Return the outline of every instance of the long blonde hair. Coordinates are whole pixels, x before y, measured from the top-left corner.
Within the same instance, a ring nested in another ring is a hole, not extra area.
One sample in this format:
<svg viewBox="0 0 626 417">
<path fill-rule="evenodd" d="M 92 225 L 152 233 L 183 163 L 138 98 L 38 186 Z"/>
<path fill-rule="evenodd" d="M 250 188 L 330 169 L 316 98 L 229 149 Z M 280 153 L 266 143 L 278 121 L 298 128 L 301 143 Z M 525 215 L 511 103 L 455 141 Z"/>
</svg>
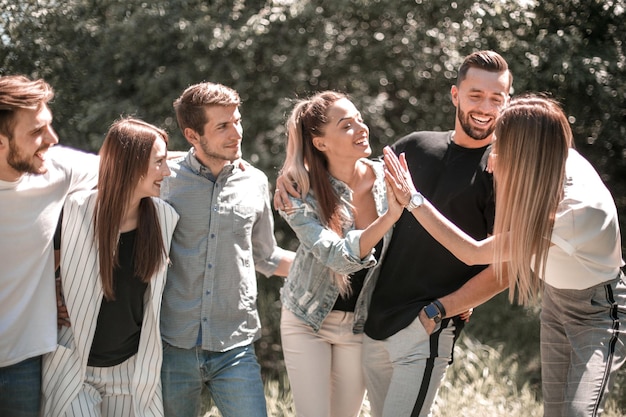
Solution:
<svg viewBox="0 0 626 417">
<path fill-rule="evenodd" d="M 281 171 L 289 180 L 296 183 L 303 198 L 307 195 L 310 189 L 312 189 L 319 207 L 319 215 L 323 225 L 342 236 L 342 225 L 341 202 L 333 188 L 328 175 L 328 162 L 324 154 L 313 145 L 313 138 L 324 136 L 324 128 L 328 121 L 328 110 L 338 100 L 348 97 L 344 94 L 332 91 L 323 91 L 307 99 L 300 100 L 295 106 L 287 122 L 287 128 L 288 134 L 286 150 L 286 157 Z"/>
<path fill-rule="evenodd" d="M 496 210 L 494 232 L 496 236 L 494 258 L 497 277 L 502 277 L 505 269 L 508 274 L 510 301 L 517 296 L 519 304 L 527 304 L 538 296 L 541 289 L 557 207 L 562 195 L 568 149 L 573 145 L 572 133 L 567 119 L 560 106 L 553 100 L 538 95 L 527 95 L 512 100 L 510 104 L 501 114 L 495 130 L 497 139 L 494 146 L 497 157 L 497 165 L 495 170 L 496 198 Z M 506 239 L 498 238 L 506 235 L 511 238 Z M 502 263 L 507 257 L 511 261 Z"/>
<path fill-rule="evenodd" d="M 286 151 L 286 157 L 281 171 L 288 180 L 296 183 L 303 198 L 312 190 L 318 205 L 318 215 L 322 224 L 340 236 L 343 236 L 343 226 L 349 216 L 332 185 L 329 177 L 327 157 L 323 153 L 313 145 L 313 138 L 324 136 L 324 129 L 329 120 L 328 113 L 331 106 L 338 100 L 348 97 L 344 94 L 332 91 L 322 91 L 311 97 L 297 102 L 287 122 L 287 129 L 288 133 Z M 349 295 L 351 290 L 349 276 L 333 272 L 332 277 L 342 296 Z"/>
</svg>

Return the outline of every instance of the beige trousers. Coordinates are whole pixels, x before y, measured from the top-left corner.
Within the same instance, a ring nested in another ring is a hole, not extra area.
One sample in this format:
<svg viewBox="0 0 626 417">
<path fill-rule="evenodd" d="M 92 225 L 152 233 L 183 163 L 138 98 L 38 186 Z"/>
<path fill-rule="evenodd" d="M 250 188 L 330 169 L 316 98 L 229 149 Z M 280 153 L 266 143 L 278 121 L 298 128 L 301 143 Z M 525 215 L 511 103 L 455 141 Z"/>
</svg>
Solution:
<svg viewBox="0 0 626 417">
<path fill-rule="evenodd" d="M 349 312 L 331 311 L 317 333 L 309 326 L 283 307 L 281 321 L 281 334 L 284 356 L 297 416 L 302 417 L 357 417 L 365 394 L 365 386 L 361 362 L 362 334 L 353 334 L 352 329 L 355 314 Z"/>
</svg>

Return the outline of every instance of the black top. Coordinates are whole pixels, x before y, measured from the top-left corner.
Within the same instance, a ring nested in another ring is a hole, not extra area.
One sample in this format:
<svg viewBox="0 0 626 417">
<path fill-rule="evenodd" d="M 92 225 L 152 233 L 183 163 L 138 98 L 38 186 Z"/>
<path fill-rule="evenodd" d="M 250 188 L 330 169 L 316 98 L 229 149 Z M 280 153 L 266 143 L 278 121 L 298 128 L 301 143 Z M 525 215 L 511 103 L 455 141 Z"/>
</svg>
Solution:
<svg viewBox="0 0 626 417">
<path fill-rule="evenodd" d="M 358 298 L 363 287 L 365 278 L 370 269 L 368 268 L 364 268 L 350 275 L 350 281 L 351 291 L 349 295 L 345 298 L 340 295 L 337 299 L 332 309 L 335 310 L 350 312 L 354 312 Z M 380 255 L 382 248 L 382 240 L 376 243 L 374 256 L 378 261 L 380 259 Z"/>
<path fill-rule="evenodd" d="M 144 306 L 144 295 L 148 285 L 134 275 L 134 251 L 136 231 L 121 233 L 118 247 L 119 259 L 119 266 L 113 270 L 115 297 L 113 301 L 102 300 L 95 332 L 88 361 L 88 366 L 108 367 L 120 364 L 137 353 L 143 320 Z"/>
<path fill-rule="evenodd" d="M 412 323 L 422 308 L 433 300 L 453 292 L 487 266 L 469 266 L 460 261 L 428 234 L 411 214 L 405 210 L 395 227 L 372 298 L 365 330 L 369 337 L 380 340 L 387 338 Z M 495 210 L 492 175 L 485 171 L 491 146 L 474 149 L 462 148 L 451 141 L 451 132 L 415 132 L 401 139 L 393 146 L 396 153 L 404 152 L 416 188 L 450 220 L 475 239 L 482 239 L 492 233 Z M 458 329 L 462 329 L 463 321 L 456 320 Z"/>
</svg>

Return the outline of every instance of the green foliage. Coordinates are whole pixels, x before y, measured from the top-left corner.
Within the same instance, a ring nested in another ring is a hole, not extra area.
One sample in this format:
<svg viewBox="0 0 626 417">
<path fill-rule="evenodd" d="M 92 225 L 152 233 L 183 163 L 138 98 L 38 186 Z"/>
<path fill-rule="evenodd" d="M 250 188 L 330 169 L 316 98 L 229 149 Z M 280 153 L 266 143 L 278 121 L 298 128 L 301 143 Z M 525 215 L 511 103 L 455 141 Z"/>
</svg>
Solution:
<svg viewBox="0 0 626 417">
<path fill-rule="evenodd" d="M 619 199 L 620 205 L 624 206 L 624 179 L 626 175 L 626 63 L 624 36 L 624 23 L 626 3 L 622 1 L 608 1 L 554 0 L 537 7 L 533 21 L 533 30 L 523 37 L 528 45 L 526 53 L 534 77 L 528 77 L 527 89 L 537 91 L 547 91 L 563 102 L 567 114 L 569 115 L 577 145 L 581 151 L 590 158 Z"/>
<path fill-rule="evenodd" d="M 370 125 L 375 152 L 412 130 L 443 130 L 453 126 L 454 109 L 449 100 L 449 90 L 463 56 L 476 49 L 495 49 L 507 58 L 515 75 L 515 91 L 549 91 L 564 102 L 583 152 L 590 155 L 612 186 L 619 187 L 625 172 L 624 149 L 626 134 L 626 58 L 619 28 L 623 27 L 624 1 L 581 1 L 520 2 L 459 0 L 455 2 L 358 0 L 309 2 L 304 0 L 170 1 L 114 0 L 20 1 L 0 0 L 3 51 L 0 55 L 0 73 L 24 73 L 49 80 L 58 91 L 54 109 L 59 133 L 64 143 L 96 151 L 109 124 L 121 114 L 132 114 L 167 128 L 174 136 L 173 148 L 183 149 L 187 146 L 177 131 L 170 104 L 186 86 L 206 79 L 235 87 L 244 98 L 245 155 L 273 178 L 282 161 L 284 145 L 284 120 L 293 99 L 323 89 L 346 90 L 363 110 Z"/>
</svg>

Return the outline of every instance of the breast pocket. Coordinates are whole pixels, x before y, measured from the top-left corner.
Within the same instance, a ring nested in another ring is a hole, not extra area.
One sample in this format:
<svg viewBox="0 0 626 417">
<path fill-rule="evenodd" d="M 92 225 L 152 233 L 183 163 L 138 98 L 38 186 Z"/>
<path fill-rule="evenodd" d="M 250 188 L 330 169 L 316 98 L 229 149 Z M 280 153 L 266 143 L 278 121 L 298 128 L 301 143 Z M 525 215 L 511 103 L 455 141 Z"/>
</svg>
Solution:
<svg viewBox="0 0 626 417">
<path fill-rule="evenodd" d="M 253 225 L 255 217 L 255 212 L 253 208 L 245 206 L 238 205 L 233 207 L 233 233 L 234 235 L 246 238 L 251 236 L 252 232 Z"/>
</svg>

